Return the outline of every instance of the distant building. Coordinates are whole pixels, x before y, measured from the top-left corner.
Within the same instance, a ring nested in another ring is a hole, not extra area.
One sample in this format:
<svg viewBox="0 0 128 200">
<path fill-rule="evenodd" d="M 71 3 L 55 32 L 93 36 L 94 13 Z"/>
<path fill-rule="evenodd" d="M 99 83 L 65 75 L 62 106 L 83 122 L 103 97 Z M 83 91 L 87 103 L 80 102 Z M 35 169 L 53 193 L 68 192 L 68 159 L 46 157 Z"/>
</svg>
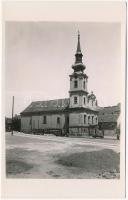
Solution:
<svg viewBox="0 0 128 200">
<path fill-rule="evenodd" d="M 97 101 L 96 97 L 93 93 L 89 94 L 87 87 L 88 81 L 88 76 L 84 72 L 85 68 L 86 68 L 82 61 L 83 56 L 81 51 L 80 42 L 80 34 L 78 34 L 78 39 L 77 48 L 75 56 L 75 62 L 72 66 L 73 72 L 70 76 L 70 83 L 69 98 L 53 100 L 45 101 L 40 101 L 32 102 L 21 114 L 21 131 L 25 132 L 29 132 L 41 130 L 45 132 L 51 132 L 55 130 L 59 130 L 66 133 L 70 135 L 85 135 L 90 133 L 90 131 L 96 131 L 98 123 Z"/>
<path fill-rule="evenodd" d="M 121 126 L 120 125 L 120 104 L 115 105 L 117 106 L 104 107 L 99 109 L 98 120 L 99 129 L 101 130 L 105 130 L 107 132 L 109 129 L 109 133 L 112 134 L 113 132 L 113 135 L 116 131 L 117 127 Z"/>
<path fill-rule="evenodd" d="M 5 127 L 6 131 L 10 132 L 12 129 L 12 119 L 10 118 L 5 117 Z"/>
<path fill-rule="evenodd" d="M 21 116 L 19 115 L 15 115 L 13 119 L 13 130 L 20 132 L 21 128 Z"/>
<path fill-rule="evenodd" d="M 21 127 L 21 116 L 19 115 L 15 115 L 13 118 L 13 122 L 11 118 L 7 118 L 6 116 L 5 121 L 5 127 L 6 131 L 12 131 L 12 129 L 16 131 L 19 131 L 20 133 Z"/>
</svg>

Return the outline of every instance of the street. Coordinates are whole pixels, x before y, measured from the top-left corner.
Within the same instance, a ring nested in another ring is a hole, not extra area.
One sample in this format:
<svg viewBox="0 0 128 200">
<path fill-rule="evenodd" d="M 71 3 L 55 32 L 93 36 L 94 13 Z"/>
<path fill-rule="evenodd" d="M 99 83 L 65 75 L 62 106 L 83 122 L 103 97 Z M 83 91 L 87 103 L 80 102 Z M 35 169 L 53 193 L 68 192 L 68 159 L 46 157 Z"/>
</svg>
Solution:
<svg viewBox="0 0 128 200">
<path fill-rule="evenodd" d="M 59 137 L 52 135 L 42 135 L 44 136 L 36 135 L 31 135 L 22 133 L 14 132 L 14 136 L 11 136 L 11 133 L 6 133 L 6 151 L 7 177 L 10 178 L 72 178 L 119 178 L 119 169 L 120 153 L 119 141 L 113 138 L 96 139 L 89 137 L 84 138 L 66 137 Z"/>
</svg>

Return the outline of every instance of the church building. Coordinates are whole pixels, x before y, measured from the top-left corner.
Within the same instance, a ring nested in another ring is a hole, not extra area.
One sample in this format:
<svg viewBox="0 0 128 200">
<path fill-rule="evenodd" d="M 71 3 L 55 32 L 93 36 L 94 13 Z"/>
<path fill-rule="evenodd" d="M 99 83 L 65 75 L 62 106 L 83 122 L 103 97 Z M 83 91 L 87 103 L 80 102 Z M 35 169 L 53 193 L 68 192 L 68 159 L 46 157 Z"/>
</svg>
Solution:
<svg viewBox="0 0 128 200">
<path fill-rule="evenodd" d="M 85 66 L 82 61 L 83 55 L 81 51 L 80 40 L 80 35 L 78 32 L 78 37 L 77 48 L 75 56 L 75 62 L 72 66 L 73 72 L 70 76 L 70 81 L 69 98 L 52 100 L 44 101 L 36 101 L 31 103 L 21 114 L 21 131 L 27 133 L 39 132 L 43 134 L 46 133 L 58 133 L 62 135 L 80 135 L 78 136 L 88 135 L 92 132 L 96 132 L 98 123 L 98 109 L 96 96 L 92 92 L 89 94 L 87 86 L 88 82 L 88 77 L 85 72 Z"/>
</svg>

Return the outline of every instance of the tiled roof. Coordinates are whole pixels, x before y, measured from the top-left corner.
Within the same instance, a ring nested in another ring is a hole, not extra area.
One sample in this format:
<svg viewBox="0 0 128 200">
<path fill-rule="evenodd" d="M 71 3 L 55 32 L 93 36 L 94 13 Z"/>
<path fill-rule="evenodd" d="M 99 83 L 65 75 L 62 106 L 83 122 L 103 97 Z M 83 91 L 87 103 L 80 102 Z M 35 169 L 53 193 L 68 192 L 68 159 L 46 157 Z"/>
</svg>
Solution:
<svg viewBox="0 0 128 200">
<path fill-rule="evenodd" d="M 31 103 L 21 114 L 32 112 L 35 113 L 35 112 L 50 111 L 62 111 L 66 108 L 68 107 L 69 103 L 69 98 L 66 98 L 64 99 L 49 100 L 47 101 L 36 101 Z"/>
<path fill-rule="evenodd" d="M 120 114 L 120 105 L 116 105 L 118 106 L 103 107 L 105 108 L 99 109 L 98 121 L 101 122 L 117 122 L 118 118 Z"/>
</svg>

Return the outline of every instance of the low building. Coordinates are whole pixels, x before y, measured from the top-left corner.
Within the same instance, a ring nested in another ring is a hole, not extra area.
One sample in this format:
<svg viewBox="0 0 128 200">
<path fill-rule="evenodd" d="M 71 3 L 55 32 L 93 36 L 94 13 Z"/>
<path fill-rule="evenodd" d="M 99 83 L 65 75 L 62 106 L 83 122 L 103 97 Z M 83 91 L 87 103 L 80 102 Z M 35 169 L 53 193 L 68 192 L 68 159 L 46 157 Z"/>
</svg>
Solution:
<svg viewBox="0 0 128 200">
<path fill-rule="evenodd" d="M 12 119 L 7 117 L 5 117 L 5 129 L 8 133 L 9 132 L 12 130 Z"/>
<path fill-rule="evenodd" d="M 99 109 L 98 120 L 98 125 L 100 130 L 104 130 L 105 135 L 112 135 L 116 133 L 116 130 L 119 125 L 120 113 L 120 104 L 118 104 L 115 106 L 104 107 Z"/>
<path fill-rule="evenodd" d="M 85 68 L 86 68 L 82 61 L 83 56 L 81 51 L 80 42 L 80 34 L 78 34 L 78 39 L 77 48 L 75 56 L 75 62 L 72 66 L 73 72 L 70 76 L 70 83 L 69 98 L 45 101 L 40 101 L 32 102 L 21 114 L 21 131 L 26 132 L 41 131 L 50 133 L 56 130 L 60 130 L 63 134 L 63 132 L 70 135 L 85 135 L 96 131 L 98 123 L 98 119 L 97 102 L 96 96 L 91 91 L 90 95 L 87 88 L 88 80 L 88 76 L 84 72 Z"/>
<path fill-rule="evenodd" d="M 21 116 L 19 115 L 15 115 L 13 119 L 13 130 L 16 131 L 20 132 L 21 128 Z"/>
</svg>

